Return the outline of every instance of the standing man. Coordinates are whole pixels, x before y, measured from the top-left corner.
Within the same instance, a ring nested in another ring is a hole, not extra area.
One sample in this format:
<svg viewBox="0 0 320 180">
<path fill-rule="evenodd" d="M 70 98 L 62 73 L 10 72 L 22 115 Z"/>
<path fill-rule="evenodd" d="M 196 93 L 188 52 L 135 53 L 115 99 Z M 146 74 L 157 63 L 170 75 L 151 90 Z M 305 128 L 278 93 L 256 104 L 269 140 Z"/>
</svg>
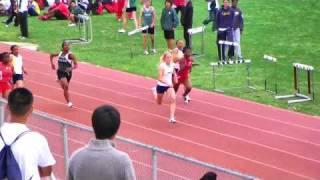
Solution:
<svg viewBox="0 0 320 180">
<path fill-rule="evenodd" d="M 20 26 L 21 36 L 19 37 L 22 41 L 23 40 L 29 37 L 28 29 L 28 12 L 29 0 L 17 0 L 18 8 L 18 15 Z"/>
<path fill-rule="evenodd" d="M 225 41 L 232 41 L 233 43 L 233 39 L 234 19 L 234 12 L 231 8 L 229 4 L 229 0 L 224 0 L 224 6 L 218 11 L 216 20 L 217 34 L 217 43 L 219 59 L 221 61 L 225 61 L 226 59 L 225 50 L 226 52 L 226 47 L 227 47 L 229 51 L 228 54 L 229 58 L 232 58 L 233 54 L 229 46 L 222 44 L 224 45 L 220 45 L 219 42 L 220 40 Z"/>
<path fill-rule="evenodd" d="M 219 1 L 217 0 L 207 0 L 208 8 L 208 18 L 203 21 L 203 24 L 206 25 L 210 23 L 210 22 L 214 22 L 212 24 L 212 31 L 216 31 L 216 15 L 220 7 L 219 6 Z"/>
<path fill-rule="evenodd" d="M 78 150 L 71 156 L 69 164 L 68 171 L 67 180 L 72 180 L 135 180 L 136 179 L 134 170 L 132 162 L 129 156 L 125 153 L 116 149 L 114 143 L 111 141 L 115 138 L 120 126 L 121 122 L 120 114 L 118 110 L 113 107 L 109 105 L 102 105 L 94 110 L 92 117 L 92 126 L 95 134 L 95 138 L 91 139 L 89 143 L 84 147 Z"/>
<path fill-rule="evenodd" d="M 181 18 L 180 19 L 182 24 L 182 19 L 185 11 L 186 1 L 187 0 L 173 0 L 173 7 L 175 10 L 177 14 L 178 17 L 179 11 L 181 12 L 181 16 L 180 16 Z"/>
<path fill-rule="evenodd" d="M 233 10 L 235 14 L 234 21 L 234 32 L 233 34 L 234 38 L 234 42 L 238 43 L 238 46 L 235 47 L 235 52 L 237 56 L 238 59 L 243 59 L 241 51 L 240 42 L 241 36 L 243 31 L 244 25 L 243 19 L 242 12 L 238 6 L 238 0 L 232 0 L 232 10 Z"/>
<path fill-rule="evenodd" d="M 187 2 L 184 13 L 182 16 L 181 22 L 183 27 L 184 33 L 184 37 L 186 45 L 186 48 L 190 48 L 190 37 L 188 31 L 188 29 L 192 28 L 193 20 L 193 5 L 191 0 L 187 0 Z"/>
</svg>

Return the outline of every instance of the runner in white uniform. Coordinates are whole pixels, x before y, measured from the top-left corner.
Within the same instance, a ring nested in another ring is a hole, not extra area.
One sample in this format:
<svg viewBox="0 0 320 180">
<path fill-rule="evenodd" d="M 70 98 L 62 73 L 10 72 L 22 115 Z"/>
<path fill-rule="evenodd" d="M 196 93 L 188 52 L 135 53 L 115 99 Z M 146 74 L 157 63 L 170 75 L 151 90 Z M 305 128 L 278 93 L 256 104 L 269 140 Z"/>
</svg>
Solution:
<svg viewBox="0 0 320 180">
<path fill-rule="evenodd" d="M 11 51 L 12 65 L 14 69 L 14 74 L 12 79 L 13 79 L 14 88 L 19 88 L 24 87 L 24 82 L 23 84 L 24 76 L 22 75 L 27 74 L 27 73 L 24 68 L 23 63 L 23 59 L 21 55 L 19 53 L 19 49 L 17 45 L 12 45 L 10 48 Z"/>
<path fill-rule="evenodd" d="M 157 84 L 156 88 L 153 89 L 155 99 L 159 105 L 162 104 L 162 101 L 164 93 L 167 92 L 170 98 L 170 113 L 169 122 L 174 123 L 176 122 L 175 118 L 176 100 L 176 96 L 175 92 L 173 88 L 173 81 L 177 82 L 176 74 L 175 73 L 174 68 L 174 64 L 172 60 L 172 54 L 168 51 L 166 52 L 165 52 L 161 58 L 161 59 L 158 71 L 158 77 Z"/>
</svg>

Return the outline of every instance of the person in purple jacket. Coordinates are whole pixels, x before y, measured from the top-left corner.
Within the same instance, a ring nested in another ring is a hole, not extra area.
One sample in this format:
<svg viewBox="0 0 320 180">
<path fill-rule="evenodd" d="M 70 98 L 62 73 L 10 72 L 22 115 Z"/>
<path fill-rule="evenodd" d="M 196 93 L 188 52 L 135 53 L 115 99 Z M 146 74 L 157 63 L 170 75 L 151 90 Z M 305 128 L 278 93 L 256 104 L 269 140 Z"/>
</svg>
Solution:
<svg viewBox="0 0 320 180">
<path fill-rule="evenodd" d="M 232 50 L 233 49 L 225 45 L 220 46 L 219 43 L 220 40 L 227 41 L 232 41 L 233 43 L 233 36 L 234 22 L 234 18 L 235 14 L 233 10 L 231 8 L 229 4 L 229 0 L 224 0 L 224 3 L 223 8 L 220 9 L 217 13 L 216 19 L 217 35 L 217 43 L 219 59 L 221 61 L 225 61 L 226 59 L 225 50 L 226 52 L 226 47 L 227 47 L 229 52 L 228 53 L 229 58 L 232 58 L 234 54 Z M 222 50 L 221 48 L 222 46 Z"/>
<path fill-rule="evenodd" d="M 235 47 L 234 48 L 235 52 L 238 59 L 243 59 L 241 52 L 241 50 L 240 41 L 244 26 L 243 15 L 242 17 L 242 12 L 238 6 L 238 1 L 240 0 L 232 0 L 232 7 L 231 7 L 234 12 L 234 29 L 233 34 L 234 42 L 238 43 L 240 45 Z"/>
</svg>

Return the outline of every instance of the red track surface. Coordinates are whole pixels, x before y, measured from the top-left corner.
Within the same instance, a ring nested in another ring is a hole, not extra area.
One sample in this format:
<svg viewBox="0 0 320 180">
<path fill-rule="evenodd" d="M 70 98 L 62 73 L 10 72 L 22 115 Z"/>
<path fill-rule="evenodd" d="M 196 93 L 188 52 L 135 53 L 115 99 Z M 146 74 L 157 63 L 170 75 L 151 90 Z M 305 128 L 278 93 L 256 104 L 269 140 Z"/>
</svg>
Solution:
<svg viewBox="0 0 320 180">
<path fill-rule="evenodd" d="M 106 103 L 114 105 L 120 109 L 123 121 L 120 132 L 121 136 L 136 140 L 144 143 L 153 145 L 207 162 L 212 163 L 265 179 L 320 179 L 320 118 L 296 113 L 214 93 L 193 89 L 192 94 L 192 102 L 186 106 L 178 94 L 176 118 L 178 122 L 174 125 L 167 122 L 168 118 L 168 106 L 167 102 L 162 106 L 158 106 L 153 100 L 150 89 L 155 85 L 155 81 L 147 78 L 81 63 L 78 69 L 74 71 L 70 92 L 75 107 L 71 109 L 66 107 L 60 88 L 56 82 L 55 72 L 50 69 L 48 54 L 26 50 L 21 50 L 25 61 L 25 66 L 29 73 L 26 77 L 26 86 L 32 90 L 36 96 L 35 109 L 68 119 L 75 122 L 90 126 L 90 118 L 92 110 L 99 105 Z M 0 44 L 0 50 L 8 50 L 8 46 Z"/>
</svg>

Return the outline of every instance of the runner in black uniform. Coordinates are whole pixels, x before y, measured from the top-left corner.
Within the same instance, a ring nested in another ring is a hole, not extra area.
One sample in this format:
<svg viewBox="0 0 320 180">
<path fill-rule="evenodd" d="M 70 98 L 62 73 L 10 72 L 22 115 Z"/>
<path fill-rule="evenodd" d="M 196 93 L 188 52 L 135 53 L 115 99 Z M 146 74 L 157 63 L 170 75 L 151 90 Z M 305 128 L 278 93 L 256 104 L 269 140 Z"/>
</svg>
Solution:
<svg viewBox="0 0 320 180">
<path fill-rule="evenodd" d="M 63 42 L 62 45 L 62 51 L 59 53 L 50 55 L 50 60 L 52 69 L 55 70 L 56 68 L 54 63 L 53 62 L 53 58 L 57 56 L 58 56 L 58 67 L 57 71 L 58 81 L 62 88 L 64 92 L 64 96 L 67 102 L 67 106 L 70 107 L 74 106 L 70 100 L 69 91 L 68 93 L 69 85 L 70 81 L 72 77 L 72 70 L 77 68 L 77 61 L 74 55 L 71 53 L 69 45 L 67 42 Z"/>
</svg>

